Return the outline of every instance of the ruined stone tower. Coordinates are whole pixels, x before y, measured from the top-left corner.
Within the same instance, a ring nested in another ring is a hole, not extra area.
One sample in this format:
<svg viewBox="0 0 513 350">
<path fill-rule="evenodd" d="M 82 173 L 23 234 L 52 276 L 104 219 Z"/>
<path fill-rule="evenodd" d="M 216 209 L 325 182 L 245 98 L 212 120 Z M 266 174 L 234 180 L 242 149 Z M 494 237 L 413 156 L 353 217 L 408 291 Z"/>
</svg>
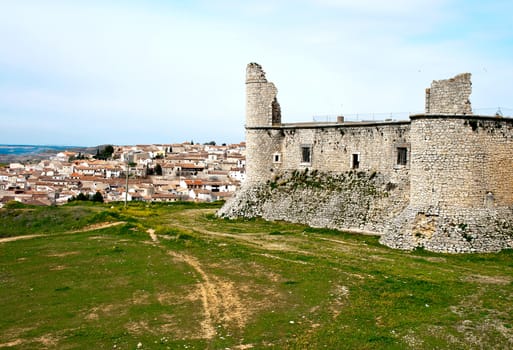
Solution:
<svg viewBox="0 0 513 350">
<path fill-rule="evenodd" d="M 471 73 L 463 73 L 449 79 L 443 80 L 436 80 L 432 82 L 431 87 L 426 89 L 425 104 L 425 114 L 451 114 L 468 115 L 472 114 L 471 104 L 469 98 L 472 90 L 471 77 Z"/>
<path fill-rule="evenodd" d="M 260 65 L 256 63 L 249 63 L 246 69 L 246 140 L 247 148 L 246 152 L 247 162 L 247 168 L 246 168 L 248 183 L 265 181 L 272 177 L 274 169 L 279 162 L 275 162 L 271 155 L 279 152 L 281 141 L 281 134 L 271 130 L 274 125 L 276 127 L 281 125 L 281 112 L 279 104 L 277 100 L 277 89 L 273 83 L 267 81 L 265 73 Z M 268 169 L 273 171 L 265 172 L 260 169 Z"/>
<path fill-rule="evenodd" d="M 246 72 L 246 127 L 253 127 L 277 125 L 281 123 L 281 114 L 280 107 L 277 101 L 277 89 L 273 83 L 267 81 L 265 73 L 260 65 L 256 63 L 251 63 L 247 65 Z"/>
</svg>

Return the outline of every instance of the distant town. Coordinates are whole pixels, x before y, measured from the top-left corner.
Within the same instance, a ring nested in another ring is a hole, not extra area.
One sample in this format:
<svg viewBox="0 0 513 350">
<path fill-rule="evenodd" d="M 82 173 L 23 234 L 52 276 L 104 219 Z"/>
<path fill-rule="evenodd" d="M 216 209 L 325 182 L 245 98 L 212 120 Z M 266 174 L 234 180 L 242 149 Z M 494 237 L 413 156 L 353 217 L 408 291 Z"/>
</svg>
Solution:
<svg viewBox="0 0 513 350">
<path fill-rule="evenodd" d="M 216 145 L 214 141 L 204 144 L 185 143 L 126 146 L 109 145 L 98 147 L 95 153 L 83 153 L 75 150 L 58 152 L 47 159 L 18 162 L 11 162 L 0 167 L 0 207 L 11 201 L 15 201 L 32 205 L 59 205 L 75 200 L 91 200 L 107 202 L 120 201 L 167 202 L 180 201 L 201 201 L 208 202 L 227 199 L 238 189 L 245 178 L 245 143 Z"/>
</svg>

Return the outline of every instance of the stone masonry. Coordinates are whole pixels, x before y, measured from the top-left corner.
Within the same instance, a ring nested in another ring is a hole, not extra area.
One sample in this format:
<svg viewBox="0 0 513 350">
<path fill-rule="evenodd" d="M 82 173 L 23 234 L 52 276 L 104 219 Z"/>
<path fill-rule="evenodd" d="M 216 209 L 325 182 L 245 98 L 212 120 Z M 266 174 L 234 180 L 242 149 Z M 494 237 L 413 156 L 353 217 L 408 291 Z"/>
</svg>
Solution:
<svg viewBox="0 0 513 350">
<path fill-rule="evenodd" d="M 471 104 L 469 98 L 471 91 L 471 73 L 464 73 L 447 80 L 436 80 L 432 82 L 431 87 L 426 89 L 426 97 L 425 114 L 460 114 L 467 115 L 472 114 Z"/>
<path fill-rule="evenodd" d="M 437 252 L 489 252 L 513 247 L 513 119 L 472 115 L 469 97 L 471 90 L 470 73 L 461 74 L 451 79 L 434 81 L 426 92 L 426 114 L 412 115 L 409 121 L 360 123 L 282 123 L 275 84 L 268 82 L 260 65 L 252 63 L 247 66 L 246 87 L 247 95 L 246 106 L 247 180 L 237 195 L 220 210 L 218 215 L 228 217 L 262 217 L 269 220 L 282 220 L 303 223 L 313 226 L 379 234 L 381 243 L 400 249 L 414 249 L 420 247 Z"/>
</svg>

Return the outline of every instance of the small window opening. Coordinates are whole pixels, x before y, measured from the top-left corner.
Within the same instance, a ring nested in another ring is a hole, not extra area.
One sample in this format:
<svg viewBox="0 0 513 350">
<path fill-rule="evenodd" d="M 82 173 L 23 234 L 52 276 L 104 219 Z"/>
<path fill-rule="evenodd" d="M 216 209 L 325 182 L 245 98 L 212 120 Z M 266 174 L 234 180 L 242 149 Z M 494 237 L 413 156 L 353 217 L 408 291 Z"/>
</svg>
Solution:
<svg viewBox="0 0 513 350">
<path fill-rule="evenodd" d="M 281 162 L 281 158 L 279 153 L 275 153 L 273 156 L 273 162 L 275 163 L 279 163 Z"/>
<path fill-rule="evenodd" d="M 311 147 L 309 146 L 303 146 L 301 147 L 302 159 L 302 163 L 311 163 Z"/>
<path fill-rule="evenodd" d="M 359 154 L 352 154 L 352 167 L 353 169 L 357 169 L 359 168 L 360 160 Z"/>
<path fill-rule="evenodd" d="M 407 165 L 407 148 L 403 147 L 398 147 L 397 150 L 397 165 Z"/>
</svg>

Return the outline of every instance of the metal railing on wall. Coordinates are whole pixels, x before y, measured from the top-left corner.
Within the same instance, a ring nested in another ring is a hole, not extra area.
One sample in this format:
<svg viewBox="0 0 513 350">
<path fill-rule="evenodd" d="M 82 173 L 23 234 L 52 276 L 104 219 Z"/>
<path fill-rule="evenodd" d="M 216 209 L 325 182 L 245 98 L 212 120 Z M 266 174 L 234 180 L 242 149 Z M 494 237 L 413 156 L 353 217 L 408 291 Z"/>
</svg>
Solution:
<svg viewBox="0 0 513 350">
<path fill-rule="evenodd" d="M 505 117 L 512 117 L 513 115 L 513 108 L 503 107 L 490 107 L 488 108 L 473 108 L 473 114 L 479 115 Z"/>
<path fill-rule="evenodd" d="M 354 122 L 377 121 L 395 121 L 408 120 L 410 115 L 425 113 L 422 111 L 412 111 L 410 112 L 382 112 L 376 113 L 372 112 L 364 113 L 342 114 L 338 115 L 334 114 L 316 115 L 312 116 L 313 122 L 337 122 L 339 117 L 343 116 L 345 122 Z M 484 108 L 473 108 L 473 114 L 478 115 L 505 117 L 513 117 L 513 108 L 503 107 L 488 107 Z"/>
<path fill-rule="evenodd" d="M 343 116 L 345 122 L 354 122 L 377 121 L 392 121 L 407 120 L 411 114 L 423 113 L 418 111 L 414 111 L 412 112 L 382 112 L 376 113 L 372 112 L 366 113 L 342 114 L 336 115 L 332 114 L 326 115 L 316 115 L 312 117 L 314 122 L 337 122 L 337 119 L 341 116 Z"/>
</svg>

